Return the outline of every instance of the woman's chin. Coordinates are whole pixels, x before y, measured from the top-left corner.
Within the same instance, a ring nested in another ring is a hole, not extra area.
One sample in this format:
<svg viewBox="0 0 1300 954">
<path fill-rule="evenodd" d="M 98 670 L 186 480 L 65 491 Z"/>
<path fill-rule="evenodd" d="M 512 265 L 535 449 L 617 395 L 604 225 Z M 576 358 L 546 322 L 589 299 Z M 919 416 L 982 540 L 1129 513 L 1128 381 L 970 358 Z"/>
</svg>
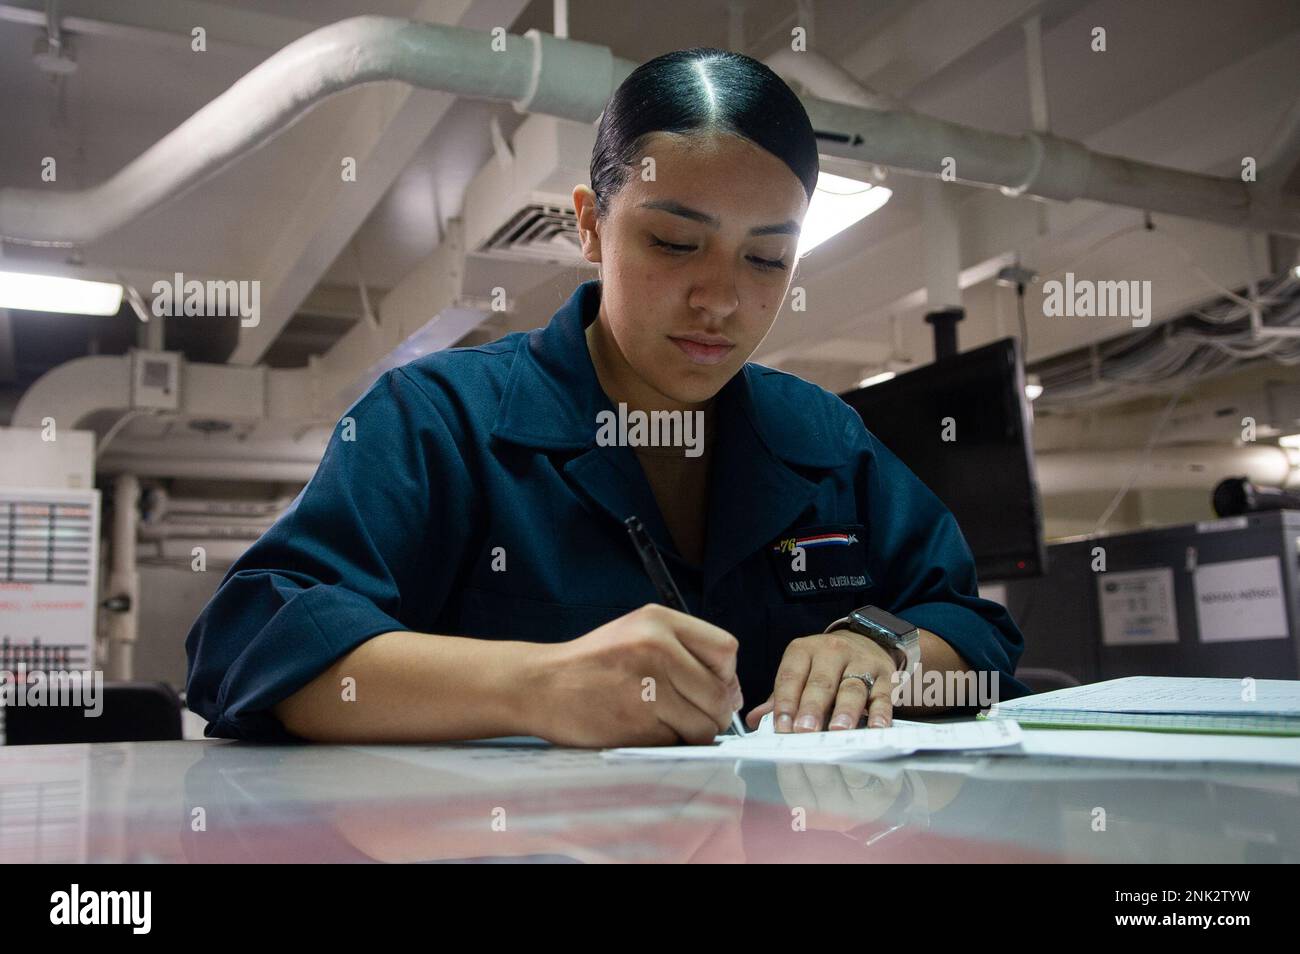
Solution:
<svg viewBox="0 0 1300 954">
<path fill-rule="evenodd" d="M 674 401 L 684 404 L 693 405 L 703 404 L 712 400 L 721 389 L 721 383 L 716 387 L 706 390 L 687 392 L 670 395 Z"/>
</svg>

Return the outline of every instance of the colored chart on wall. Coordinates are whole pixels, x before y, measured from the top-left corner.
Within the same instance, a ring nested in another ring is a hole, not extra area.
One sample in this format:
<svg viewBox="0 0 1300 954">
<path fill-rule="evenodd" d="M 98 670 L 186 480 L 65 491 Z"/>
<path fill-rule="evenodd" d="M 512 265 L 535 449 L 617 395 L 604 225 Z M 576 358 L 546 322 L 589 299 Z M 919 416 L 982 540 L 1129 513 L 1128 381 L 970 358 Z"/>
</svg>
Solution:
<svg viewBox="0 0 1300 954">
<path fill-rule="evenodd" d="M 20 665 L 28 669 L 94 669 L 94 640 L 97 602 L 100 496 L 97 490 L 46 490 L 0 487 L 0 669 L 12 672 Z"/>
</svg>

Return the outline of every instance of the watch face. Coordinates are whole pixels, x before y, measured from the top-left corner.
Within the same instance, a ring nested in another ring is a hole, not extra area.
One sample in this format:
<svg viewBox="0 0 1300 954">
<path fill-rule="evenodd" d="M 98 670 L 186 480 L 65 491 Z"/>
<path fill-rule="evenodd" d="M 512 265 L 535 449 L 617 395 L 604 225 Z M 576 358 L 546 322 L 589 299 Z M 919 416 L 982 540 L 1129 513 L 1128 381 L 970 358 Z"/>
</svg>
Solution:
<svg viewBox="0 0 1300 954">
<path fill-rule="evenodd" d="M 896 637 L 901 637 L 916 629 L 915 625 L 875 606 L 867 606 L 854 611 L 851 615 L 857 621 L 865 625 L 882 630 Z"/>
</svg>

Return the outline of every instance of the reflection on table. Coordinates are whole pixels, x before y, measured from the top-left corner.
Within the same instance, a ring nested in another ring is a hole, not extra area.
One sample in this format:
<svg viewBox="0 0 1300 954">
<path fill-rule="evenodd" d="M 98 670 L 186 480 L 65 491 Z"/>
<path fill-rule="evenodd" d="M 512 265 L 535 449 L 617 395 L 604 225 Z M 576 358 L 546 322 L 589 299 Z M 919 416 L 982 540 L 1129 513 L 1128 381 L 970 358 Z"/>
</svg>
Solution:
<svg viewBox="0 0 1300 954">
<path fill-rule="evenodd" d="M 264 746 L 218 741 L 15 747 L 0 750 L 0 862 L 119 861 L 266 862 L 338 861 L 787 862 L 1147 861 L 1290 862 L 1300 861 L 1300 774 L 1293 769 L 952 755 L 914 757 L 890 762 L 829 765 L 734 762 L 632 762 L 608 760 L 597 752 L 553 748 L 529 739 L 439 746 Z"/>
</svg>

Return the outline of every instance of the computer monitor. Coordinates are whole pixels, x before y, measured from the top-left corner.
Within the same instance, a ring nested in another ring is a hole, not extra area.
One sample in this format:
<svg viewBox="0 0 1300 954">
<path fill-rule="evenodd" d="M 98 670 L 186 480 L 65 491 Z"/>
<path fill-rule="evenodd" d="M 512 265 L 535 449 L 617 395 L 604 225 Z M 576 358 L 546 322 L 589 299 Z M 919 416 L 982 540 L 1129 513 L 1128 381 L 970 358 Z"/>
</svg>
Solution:
<svg viewBox="0 0 1300 954">
<path fill-rule="evenodd" d="M 890 380 L 839 395 L 860 414 L 868 430 L 892 451 L 951 509 L 974 555 L 980 581 L 1038 576 L 1045 571 L 1046 557 L 1042 531 L 1042 510 L 1033 461 L 1031 417 L 1017 339 L 1007 338 L 902 374 Z"/>
</svg>

